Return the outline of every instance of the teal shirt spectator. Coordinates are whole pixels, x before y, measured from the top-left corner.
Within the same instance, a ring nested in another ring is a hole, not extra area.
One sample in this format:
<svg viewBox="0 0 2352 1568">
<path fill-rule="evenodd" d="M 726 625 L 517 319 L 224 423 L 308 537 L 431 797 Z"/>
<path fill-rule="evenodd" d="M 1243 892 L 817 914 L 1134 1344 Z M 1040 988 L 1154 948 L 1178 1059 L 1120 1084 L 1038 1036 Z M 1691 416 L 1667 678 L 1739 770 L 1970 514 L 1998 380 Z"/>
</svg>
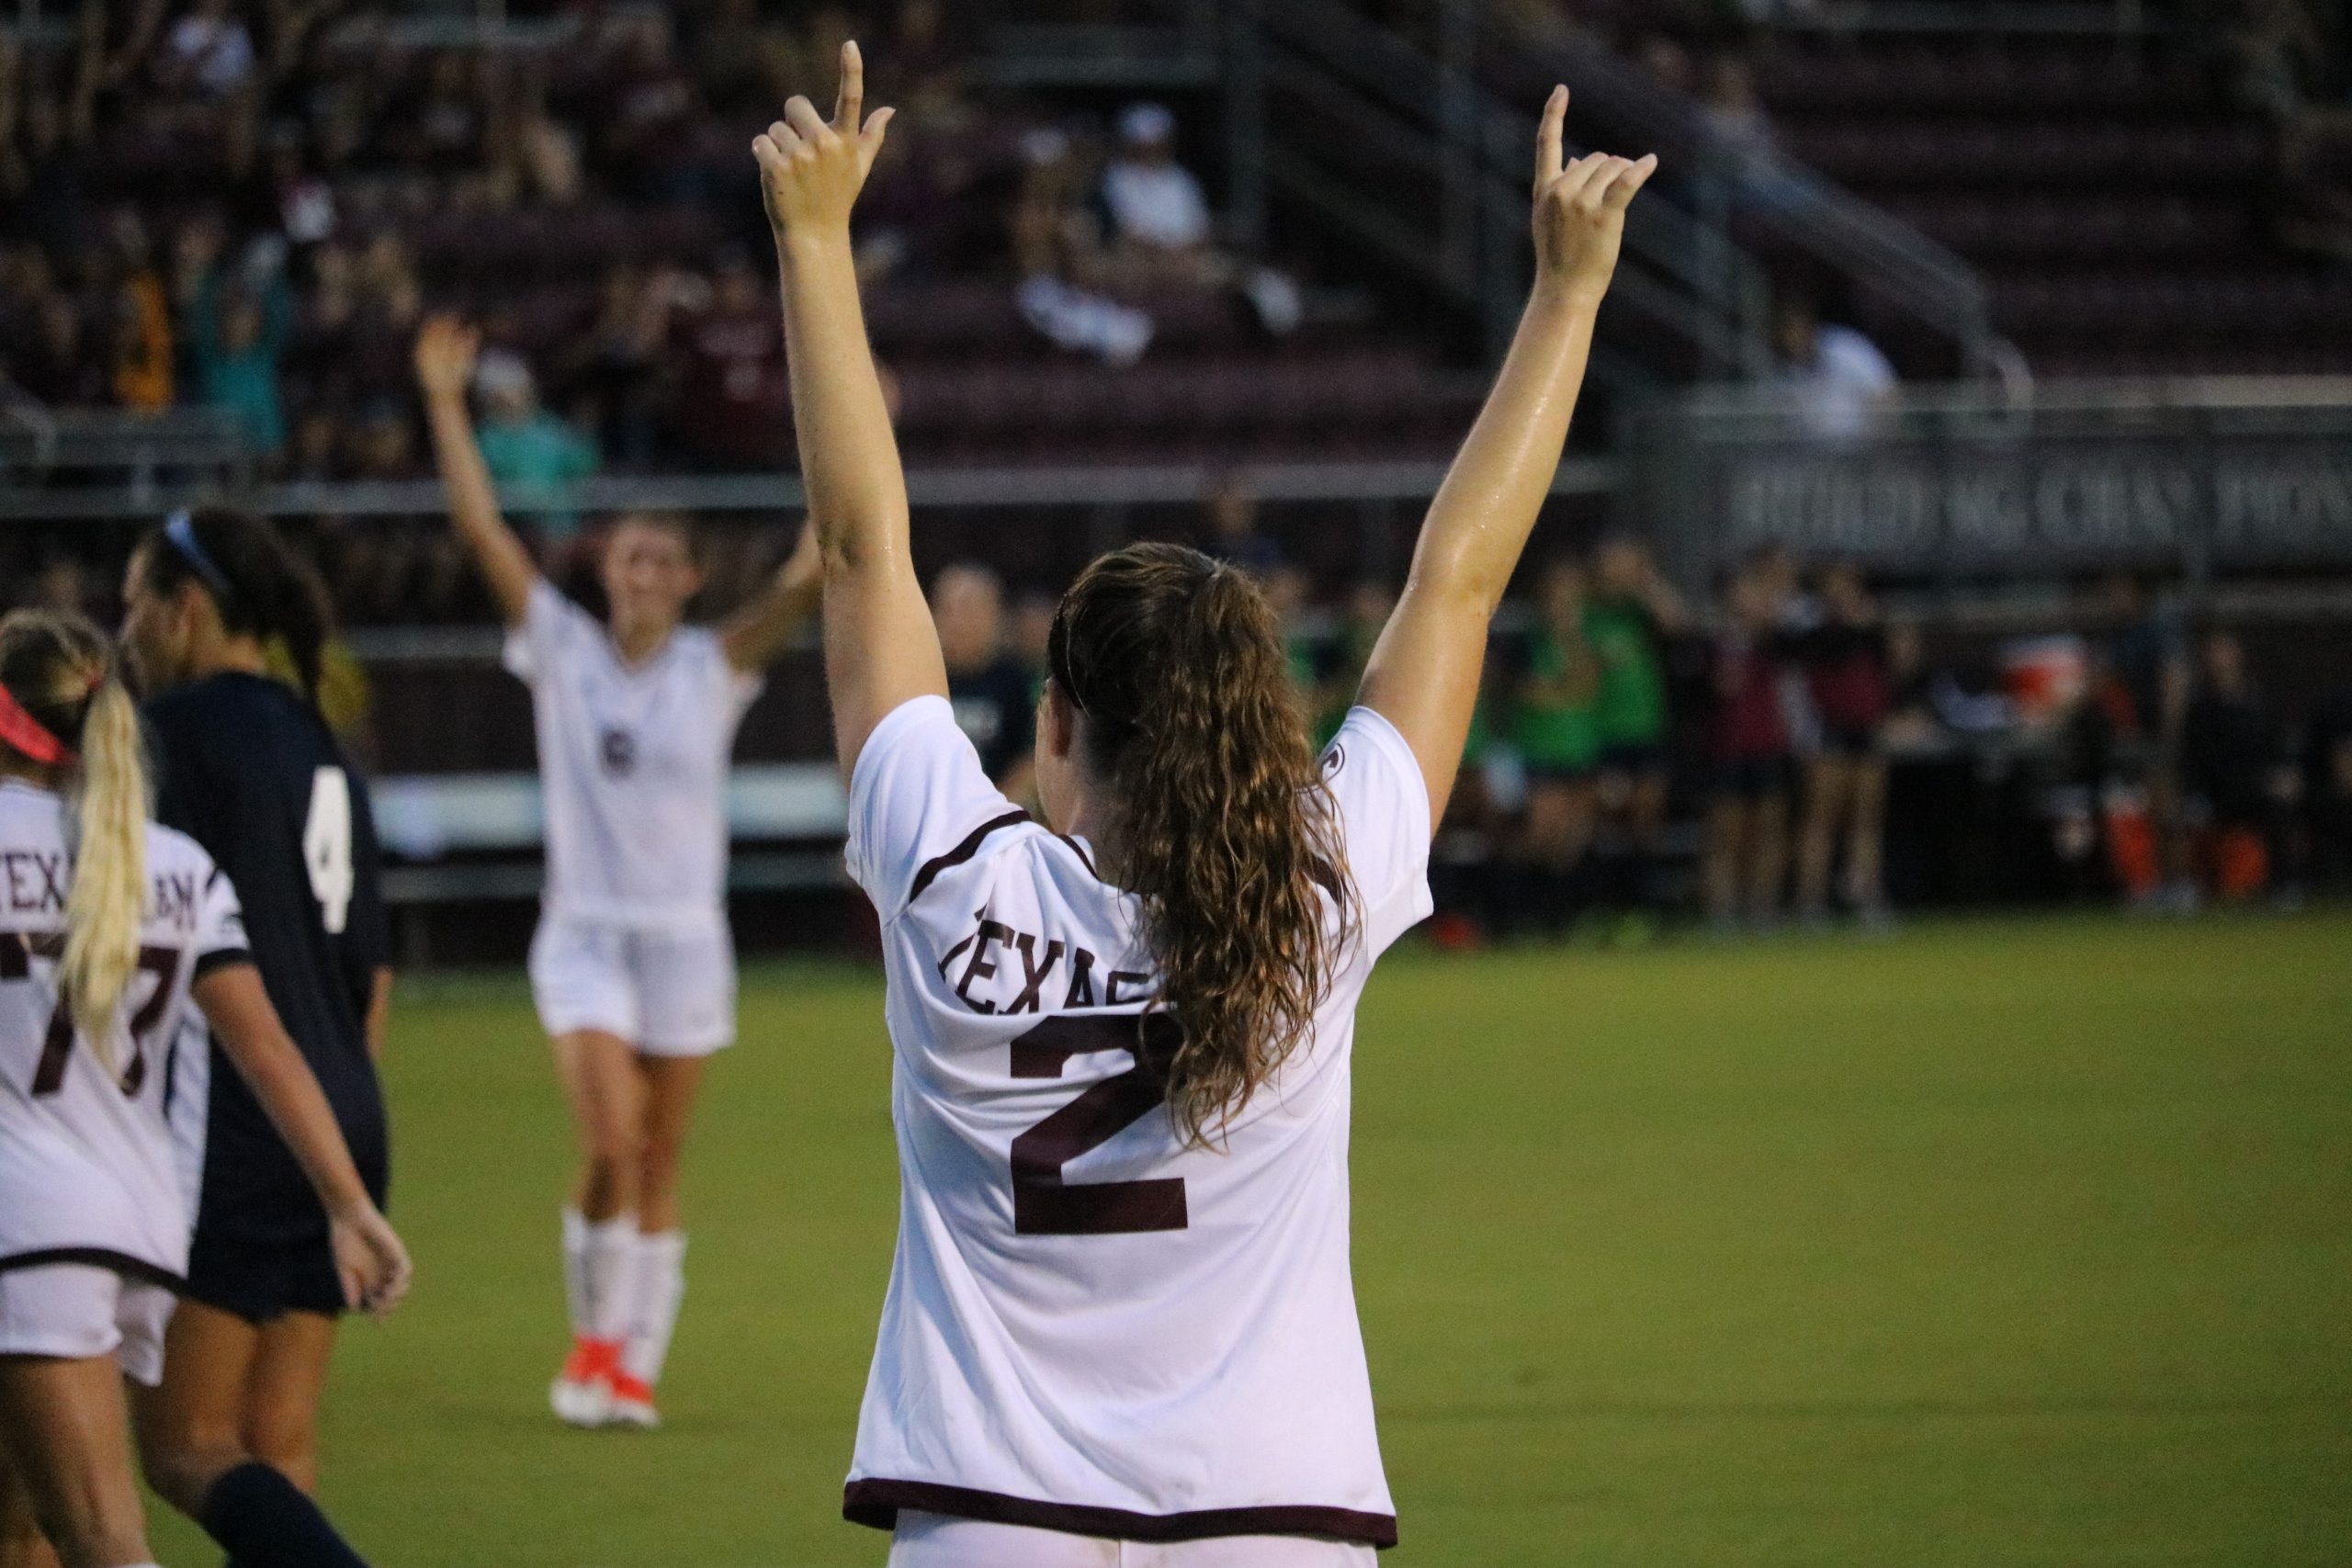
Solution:
<svg viewBox="0 0 2352 1568">
<path fill-rule="evenodd" d="M 601 458 L 594 444 L 561 419 L 540 408 L 521 418 L 487 421 L 479 433 L 479 447 L 492 476 L 511 502 L 551 500 L 571 485 L 595 473 Z M 527 512 L 541 537 L 553 542 L 575 536 L 581 525 L 578 513 L 566 507 Z"/>
<path fill-rule="evenodd" d="M 204 403 L 227 411 L 249 444 L 263 454 L 281 451 L 288 437 L 277 370 L 291 328 L 292 305 L 282 272 L 258 288 L 224 291 L 217 273 L 200 284 L 190 310 L 192 349 L 199 398 Z"/>
</svg>

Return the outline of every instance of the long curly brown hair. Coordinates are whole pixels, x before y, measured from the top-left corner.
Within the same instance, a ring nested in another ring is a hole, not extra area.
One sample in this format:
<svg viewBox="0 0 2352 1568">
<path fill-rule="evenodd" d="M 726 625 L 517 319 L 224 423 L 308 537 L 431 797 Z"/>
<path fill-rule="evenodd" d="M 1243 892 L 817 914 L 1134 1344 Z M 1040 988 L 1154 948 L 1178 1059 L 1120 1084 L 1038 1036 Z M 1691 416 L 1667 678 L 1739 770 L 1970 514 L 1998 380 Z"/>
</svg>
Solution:
<svg viewBox="0 0 2352 1568">
<path fill-rule="evenodd" d="M 1053 682 L 1084 719 L 1085 763 L 1111 797 L 1119 882 L 1143 902 L 1142 933 L 1161 977 L 1151 1012 L 1167 1010 L 1182 1032 L 1172 1055 L 1146 1064 L 1161 1075 L 1179 1133 L 1193 1146 L 1211 1144 L 1306 1036 L 1359 918 L 1331 798 L 1310 743 L 1275 612 L 1248 574 L 1183 547 L 1147 542 L 1099 557 L 1064 596 L 1051 632 L 1048 664 Z"/>
</svg>

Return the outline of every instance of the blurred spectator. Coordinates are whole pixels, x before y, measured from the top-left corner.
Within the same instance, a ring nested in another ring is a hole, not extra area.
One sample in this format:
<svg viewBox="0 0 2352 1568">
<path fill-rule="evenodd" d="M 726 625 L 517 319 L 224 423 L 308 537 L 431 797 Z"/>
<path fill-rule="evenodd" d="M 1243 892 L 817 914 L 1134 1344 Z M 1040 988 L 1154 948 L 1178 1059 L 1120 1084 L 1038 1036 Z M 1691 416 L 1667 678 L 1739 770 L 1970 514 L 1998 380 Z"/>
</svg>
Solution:
<svg viewBox="0 0 2352 1568">
<path fill-rule="evenodd" d="M 2307 736 L 2304 774 L 2315 871 L 2322 883 L 2333 891 L 2352 891 L 2352 689 L 2340 689 L 2323 700 L 2313 709 Z"/>
<path fill-rule="evenodd" d="M 279 385 L 279 362 L 289 334 L 290 300 L 284 277 L 273 264 L 250 262 L 231 277 L 214 270 L 200 282 L 190 312 L 190 338 L 199 395 L 204 402 L 226 411 L 254 450 L 274 457 L 284 447 L 288 434 Z"/>
<path fill-rule="evenodd" d="M 560 418 L 540 406 L 534 376 L 520 356 L 506 350 L 490 350 L 481 354 L 473 378 L 482 411 L 478 440 L 483 461 L 499 485 L 509 488 L 526 506 L 536 500 L 544 509 L 534 513 L 541 543 L 553 547 L 566 546 L 579 534 L 581 516 L 570 507 L 546 504 L 595 472 L 600 459 L 593 443 Z"/>
<path fill-rule="evenodd" d="M 197 0 L 192 9 L 171 26 L 160 71 L 162 84 L 168 88 L 182 81 L 192 81 L 215 96 L 224 96 L 244 86 L 254 72 L 255 53 L 251 35 L 235 13 L 231 0 Z"/>
<path fill-rule="evenodd" d="M 1008 239 L 1021 279 L 1015 299 L 1025 321 L 1064 350 L 1090 354 L 1112 365 L 1130 365 L 1141 356 L 1152 338 L 1155 324 L 1148 312 L 1113 299 L 1088 286 L 1104 269 L 1100 243 L 1091 216 L 1083 209 L 1082 166 L 1069 135 L 1057 128 L 1037 128 L 1023 134 L 1020 145 L 1022 172 L 1008 218 Z"/>
<path fill-rule="evenodd" d="M 934 580 L 931 602 L 948 675 L 949 697 L 958 726 L 978 752 L 985 771 L 1005 794 L 1019 801 L 1030 795 L 1034 763 L 1035 705 L 1032 676 L 1006 649 L 1001 584 L 994 572 L 984 567 L 968 563 L 948 566 Z"/>
<path fill-rule="evenodd" d="M 1271 581 L 1285 563 L 1281 543 L 1260 528 L 1260 510 L 1257 497 L 1241 475 L 1228 473 L 1217 479 L 1206 503 L 1208 536 L 1201 547 L 1212 557 L 1242 569 L 1264 583 Z"/>
<path fill-rule="evenodd" d="M 1238 261 L 1216 249 L 1210 210 L 1197 178 L 1176 159 L 1174 117 L 1163 105 L 1137 102 L 1122 112 L 1118 124 L 1120 150 L 1104 173 L 1101 195 L 1111 219 L 1115 266 L 1129 286 L 1169 284 L 1238 288 L 1266 330 L 1278 334 L 1295 330 L 1303 317 L 1303 303 L 1295 282 L 1273 269 Z"/>
<path fill-rule="evenodd" d="M 1891 363 L 1870 339 L 1854 327 L 1821 321 L 1813 300 L 1794 292 L 1782 299 L 1776 320 L 1776 344 L 1782 362 L 1781 379 L 1806 429 L 1818 438 L 1834 441 L 1855 441 L 1877 429 L 1896 403 L 1898 381 Z"/>
<path fill-rule="evenodd" d="M 1884 629 L 1858 568 L 1843 563 L 1825 572 L 1820 598 L 1822 620 L 1799 644 L 1812 706 L 1819 726 L 1818 749 L 1807 763 L 1804 816 L 1798 857 L 1797 902 L 1801 918 L 1815 924 L 1827 919 L 1832 870 L 1843 849 L 1844 873 L 1841 890 L 1847 907 L 1867 924 L 1881 924 L 1887 919 L 1881 875 L 1887 766 L 1883 734 L 1894 694 L 1892 663 Z"/>
<path fill-rule="evenodd" d="M 1602 743 L 1600 718 L 1603 662 L 1588 635 L 1588 580 L 1580 563 L 1561 558 L 1544 569 L 1538 589 L 1538 619 L 1528 637 L 1523 668 L 1513 697 L 1513 735 L 1527 773 L 1526 813 L 1513 868 L 1522 889 L 1516 914 L 1547 930 L 1565 927 L 1587 898 L 1581 874 L 1598 820 L 1598 776 Z"/>
<path fill-rule="evenodd" d="M 721 255 L 708 292 L 701 300 L 684 298 L 678 340 L 681 350 L 680 434 L 687 448 L 713 464 L 743 468 L 770 468 L 778 463 L 790 446 L 788 379 L 771 283 L 754 271 L 746 254 L 732 246 Z"/>
<path fill-rule="evenodd" d="M 2242 644 L 2230 631 L 2213 631 L 2201 640 L 2197 687 L 2184 715 L 2181 755 L 2182 816 L 2193 840 L 2206 889 L 2225 902 L 2239 902 L 2261 893 L 2269 884 L 2273 866 L 2284 852 L 2286 819 L 2299 782 L 2287 765 L 2278 723 L 2248 676 Z"/>
<path fill-rule="evenodd" d="M 1679 636 L 1689 625 L 1688 610 L 1639 541 L 1619 536 L 1604 541 L 1595 558 L 1596 591 L 1585 612 L 1585 635 L 1599 663 L 1597 717 L 1600 744 L 1600 803 L 1603 810 L 1623 820 L 1626 842 L 1608 899 L 1621 909 L 1648 903 L 1646 883 L 1658 853 L 1668 802 L 1670 770 L 1666 644 L 1669 637 Z"/>
<path fill-rule="evenodd" d="M 1707 919 L 1717 931 L 1729 929 L 1743 918 L 1755 928 L 1768 928 L 1777 921 L 1787 858 L 1789 776 L 1792 761 L 1792 741 L 1782 705 L 1781 685 L 1788 660 L 1788 635 L 1782 626 L 1783 605 L 1762 562 L 1751 562 L 1736 573 L 1726 591 L 1725 625 L 1716 642 L 1713 676 L 1716 705 L 1710 741 L 1714 777 L 1710 792 L 1702 881 Z"/>
</svg>

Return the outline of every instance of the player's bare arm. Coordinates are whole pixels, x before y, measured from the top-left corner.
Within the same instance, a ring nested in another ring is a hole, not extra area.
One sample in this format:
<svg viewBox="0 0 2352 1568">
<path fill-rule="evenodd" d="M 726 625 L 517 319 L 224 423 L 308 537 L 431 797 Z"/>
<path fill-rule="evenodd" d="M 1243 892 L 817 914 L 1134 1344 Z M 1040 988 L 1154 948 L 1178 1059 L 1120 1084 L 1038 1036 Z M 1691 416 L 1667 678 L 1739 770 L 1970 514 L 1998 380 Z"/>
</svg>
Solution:
<svg viewBox="0 0 2352 1568">
<path fill-rule="evenodd" d="M 383 1315 L 394 1309 L 408 1289 L 413 1268 L 404 1246 L 373 1202 L 349 1153 L 334 1114 L 299 1048 L 286 1032 L 253 964 L 236 964 L 215 970 L 198 980 L 190 992 L 213 1032 L 304 1170 L 329 1217 L 334 1253 L 348 1305 Z"/>
<path fill-rule="evenodd" d="M 1444 814 L 1477 694 L 1489 624 L 1523 550 L 1558 464 L 1589 356 L 1594 321 L 1617 263 L 1626 207 L 1657 165 L 1654 155 L 1635 160 L 1595 152 L 1564 164 L 1562 140 L 1568 91 L 1559 86 L 1546 102 L 1538 133 L 1532 225 L 1537 262 L 1535 285 L 1498 380 L 1426 516 L 1404 592 L 1369 661 L 1359 699 L 1394 724 L 1412 748 L 1428 784 L 1432 821 Z"/>
<path fill-rule="evenodd" d="M 538 571 L 526 547 L 503 520 L 491 477 L 477 444 L 467 396 L 479 348 L 479 333 L 450 317 L 434 317 L 424 325 L 414 348 L 414 362 L 436 459 L 453 522 L 486 577 L 507 626 L 521 625 Z"/>
<path fill-rule="evenodd" d="M 813 522 L 804 522 L 793 554 L 780 567 L 762 592 L 728 618 L 718 630 L 729 664 L 741 672 L 752 672 L 764 668 L 781 654 L 808 618 L 820 609 L 823 595 L 823 573 Z"/>
<path fill-rule="evenodd" d="M 379 966 L 372 974 L 369 999 L 364 1023 L 368 1053 L 371 1059 L 380 1063 L 388 1032 L 390 1006 L 396 974 L 390 966 Z"/>
<path fill-rule="evenodd" d="M 853 42 L 844 46 L 836 114 L 827 122 L 806 97 L 795 96 L 780 119 L 752 143 L 778 255 L 786 340 L 803 477 L 822 570 L 826 669 L 841 765 L 846 774 L 878 720 L 913 696 L 946 694 L 945 670 L 930 612 L 911 560 L 904 477 L 880 382 L 865 334 L 850 240 L 850 213 L 883 141 L 891 109 L 864 115 L 862 58 Z"/>
</svg>

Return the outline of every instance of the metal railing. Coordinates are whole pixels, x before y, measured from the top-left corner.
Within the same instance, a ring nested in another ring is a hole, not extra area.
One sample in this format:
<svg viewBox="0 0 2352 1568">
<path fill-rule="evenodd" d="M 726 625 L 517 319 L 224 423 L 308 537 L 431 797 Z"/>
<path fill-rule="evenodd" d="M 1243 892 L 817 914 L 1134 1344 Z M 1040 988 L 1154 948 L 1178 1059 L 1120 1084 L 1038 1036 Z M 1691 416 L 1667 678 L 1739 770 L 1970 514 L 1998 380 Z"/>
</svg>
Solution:
<svg viewBox="0 0 2352 1568">
<path fill-rule="evenodd" d="M 1952 346 L 1957 371 L 1964 378 L 1994 377 L 2015 388 L 2027 379 L 2024 360 L 1991 329 L 1989 292 L 1976 270 L 1949 249 L 1773 150 L 1733 141 L 1689 97 L 1660 84 L 1641 68 L 1577 34 L 1539 34 L 1511 14 L 1468 0 L 1447 0 L 1476 17 L 1489 69 L 1572 84 L 1572 122 L 1604 129 L 1611 141 L 1680 163 L 1694 197 L 1693 216 L 1717 257 L 1742 254 L 1730 231 L 1735 223 L 1776 253 L 1807 257 Z"/>
</svg>

